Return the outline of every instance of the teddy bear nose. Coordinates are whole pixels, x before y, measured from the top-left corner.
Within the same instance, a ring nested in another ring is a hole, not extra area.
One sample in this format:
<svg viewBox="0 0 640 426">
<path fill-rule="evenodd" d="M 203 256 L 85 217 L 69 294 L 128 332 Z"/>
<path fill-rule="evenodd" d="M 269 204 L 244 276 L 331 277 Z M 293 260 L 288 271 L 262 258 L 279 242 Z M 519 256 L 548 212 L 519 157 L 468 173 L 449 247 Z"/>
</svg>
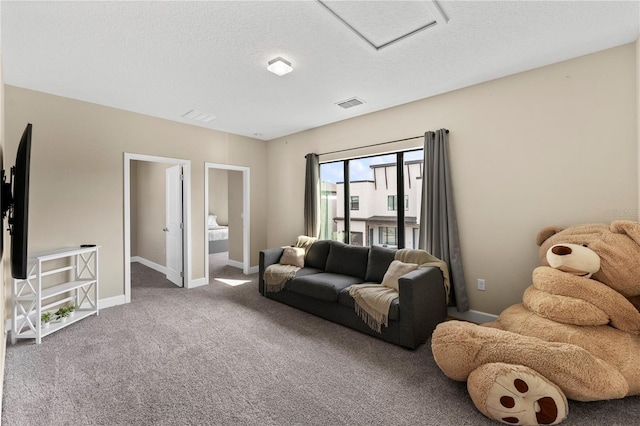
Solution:
<svg viewBox="0 0 640 426">
<path fill-rule="evenodd" d="M 551 250 L 553 254 L 560 256 L 568 255 L 572 253 L 572 249 L 571 248 L 566 246 L 559 245 L 554 247 Z"/>
</svg>

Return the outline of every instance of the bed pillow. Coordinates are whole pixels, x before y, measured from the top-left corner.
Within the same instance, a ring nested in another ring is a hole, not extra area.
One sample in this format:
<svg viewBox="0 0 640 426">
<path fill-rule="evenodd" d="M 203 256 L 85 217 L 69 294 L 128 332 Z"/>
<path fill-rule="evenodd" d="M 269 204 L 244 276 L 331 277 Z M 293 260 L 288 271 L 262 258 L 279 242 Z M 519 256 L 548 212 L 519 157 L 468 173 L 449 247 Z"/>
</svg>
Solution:
<svg viewBox="0 0 640 426">
<path fill-rule="evenodd" d="M 217 215 L 209 215 L 208 218 L 208 222 L 207 224 L 209 229 L 212 229 L 220 226 L 218 224 L 217 221 Z"/>
<path fill-rule="evenodd" d="M 305 249 L 300 247 L 284 247 L 283 253 L 279 261 L 280 264 L 285 265 L 289 265 L 296 266 L 302 268 L 304 267 Z"/>
<path fill-rule="evenodd" d="M 418 264 L 410 263 L 404 263 L 397 260 L 393 260 L 390 265 L 388 269 L 383 278 L 381 285 L 387 287 L 395 289 L 397 291 L 399 291 L 399 285 L 398 281 L 400 277 L 404 276 L 404 275 L 417 269 Z"/>
</svg>

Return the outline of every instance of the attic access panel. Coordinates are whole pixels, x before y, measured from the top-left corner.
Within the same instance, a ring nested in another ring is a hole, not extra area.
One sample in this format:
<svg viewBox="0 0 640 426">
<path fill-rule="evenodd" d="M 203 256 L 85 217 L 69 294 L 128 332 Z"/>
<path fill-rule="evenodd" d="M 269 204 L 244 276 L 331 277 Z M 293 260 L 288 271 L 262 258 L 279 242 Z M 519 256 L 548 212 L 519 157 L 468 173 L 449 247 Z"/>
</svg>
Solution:
<svg viewBox="0 0 640 426">
<path fill-rule="evenodd" d="M 339 1 L 317 0 L 319 4 L 332 14 L 336 18 L 376 50 L 381 49 L 418 33 L 439 23 L 444 23 L 448 21 L 435 0 L 409 1 Z"/>
</svg>

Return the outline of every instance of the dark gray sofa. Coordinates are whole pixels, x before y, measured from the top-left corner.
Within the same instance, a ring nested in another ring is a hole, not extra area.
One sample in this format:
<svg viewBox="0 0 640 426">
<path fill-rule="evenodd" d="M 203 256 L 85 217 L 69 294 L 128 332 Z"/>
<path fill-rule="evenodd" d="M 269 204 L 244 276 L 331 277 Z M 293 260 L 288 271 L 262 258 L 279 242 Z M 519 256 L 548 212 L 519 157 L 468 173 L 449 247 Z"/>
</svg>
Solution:
<svg viewBox="0 0 640 426">
<path fill-rule="evenodd" d="M 270 265 L 278 263 L 284 248 L 274 248 L 261 251 L 259 262 L 259 291 L 264 296 L 398 345 L 413 349 L 425 342 L 437 325 L 445 319 L 447 310 L 442 272 L 437 267 L 422 267 L 401 277 L 399 281 L 399 297 L 391 304 L 388 327 L 382 326 L 382 334 L 370 329 L 366 324 L 355 312 L 353 299 L 348 292 L 349 285 L 367 282 L 381 283 L 386 270 L 394 259 L 395 250 L 375 246 L 371 247 L 352 246 L 340 242 L 328 240 L 318 240 L 309 248 L 305 258 L 305 266 L 296 273 L 295 277 L 286 283 L 283 290 L 276 292 L 265 292 L 264 271 Z"/>
</svg>

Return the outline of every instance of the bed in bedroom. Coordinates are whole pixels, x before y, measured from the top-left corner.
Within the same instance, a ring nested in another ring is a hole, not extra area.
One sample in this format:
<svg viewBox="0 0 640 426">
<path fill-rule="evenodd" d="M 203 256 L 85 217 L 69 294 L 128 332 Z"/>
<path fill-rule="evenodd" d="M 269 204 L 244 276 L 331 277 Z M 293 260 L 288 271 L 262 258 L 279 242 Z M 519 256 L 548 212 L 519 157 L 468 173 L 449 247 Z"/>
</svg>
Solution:
<svg viewBox="0 0 640 426">
<path fill-rule="evenodd" d="M 217 223 L 217 219 L 216 215 L 209 215 L 207 224 L 208 230 L 209 254 L 219 253 L 228 251 L 228 226 L 222 226 Z"/>
</svg>

